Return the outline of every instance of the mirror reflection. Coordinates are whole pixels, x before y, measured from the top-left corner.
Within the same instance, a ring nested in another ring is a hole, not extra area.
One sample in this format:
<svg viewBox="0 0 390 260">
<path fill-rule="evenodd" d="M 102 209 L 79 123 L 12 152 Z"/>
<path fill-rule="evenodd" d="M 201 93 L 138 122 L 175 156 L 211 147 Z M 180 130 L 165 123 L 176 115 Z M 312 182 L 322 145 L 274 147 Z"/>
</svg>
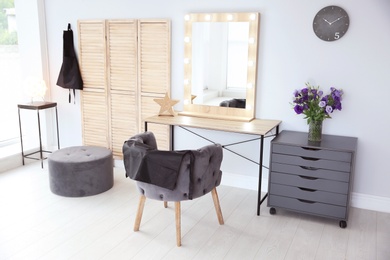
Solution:
<svg viewBox="0 0 390 260">
<path fill-rule="evenodd" d="M 192 94 L 196 96 L 193 100 L 193 104 L 201 104 L 215 106 L 220 106 L 241 108 L 245 108 L 246 98 L 247 72 L 248 57 L 249 33 L 249 22 L 194 22 L 192 25 L 192 75 L 193 79 L 192 84 Z"/>
<path fill-rule="evenodd" d="M 257 60 L 259 17 L 259 13 L 212 13 L 206 14 L 199 13 L 185 15 L 185 27 L 184 48 L 185 52 L 184 63 L 184 109 L 180 114 L 184 115 L 214 118 L 221 118 L 233 120 L 249 121 L 254 118 L 255 110 L 255 97 L 257 74 Z"/>
</svg>

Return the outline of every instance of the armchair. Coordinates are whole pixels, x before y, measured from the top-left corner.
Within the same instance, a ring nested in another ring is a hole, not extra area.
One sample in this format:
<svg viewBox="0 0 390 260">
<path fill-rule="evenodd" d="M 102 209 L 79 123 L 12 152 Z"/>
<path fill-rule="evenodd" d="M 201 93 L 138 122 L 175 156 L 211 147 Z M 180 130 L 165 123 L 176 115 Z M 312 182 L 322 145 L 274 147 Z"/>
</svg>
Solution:
<svg viewBox="0 0 390 260">
<path fill-rule="evenodd" d="M 124 161 L 126 172 L 126 176 L 137 181 L 137 186 L 140 194 L 139 204 L 134 226 L 134 231 L 138 231 L 141 223 L 142 215 L 146 198 L 163 201 L 166 208 L 168 200 L 174 202 L 175 206 L 176 238 L 177 246 L 181 246 L 181 215 L 180 202 L 183 201 L 200 197 L 211 192 L 219 224 L 224 224 L 216 187 L 220 185 L 222 174 L 220 167 L 222 160 L 222 147 L 218 144 L 205 146 L 197 150 L 177 151 L 158 151 L 157 145 L 153 132 L 146 132 L 134 136 L 124 143 L 123 147 Z"/>
</svg>

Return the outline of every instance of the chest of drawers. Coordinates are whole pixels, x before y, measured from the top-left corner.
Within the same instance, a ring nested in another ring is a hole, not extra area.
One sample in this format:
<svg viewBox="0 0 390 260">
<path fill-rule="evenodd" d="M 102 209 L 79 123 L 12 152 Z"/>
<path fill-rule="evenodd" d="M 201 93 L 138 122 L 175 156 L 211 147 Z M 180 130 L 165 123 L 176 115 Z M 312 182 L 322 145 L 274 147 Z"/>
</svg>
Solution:
<svg viewBox="0 0 390 260">
<path fill-rule="evenodd" d="M 276 213 L 275 208 L 281 208 L 314 215 L 337 219 L 339 220 L 340 227 L 345 228 L 347 224 L 352 180 L 353 176 L 354 161 L 357 144 L 357 138 L 340 136 L 323 135 L 321 143 L 312 143 L 307 140 L 307 133 L 288 131 L 282 131 L 271 143 L 269 190 L 268 206 L 271 207 L 270 211 L 271 215 Z"/>
</svg>

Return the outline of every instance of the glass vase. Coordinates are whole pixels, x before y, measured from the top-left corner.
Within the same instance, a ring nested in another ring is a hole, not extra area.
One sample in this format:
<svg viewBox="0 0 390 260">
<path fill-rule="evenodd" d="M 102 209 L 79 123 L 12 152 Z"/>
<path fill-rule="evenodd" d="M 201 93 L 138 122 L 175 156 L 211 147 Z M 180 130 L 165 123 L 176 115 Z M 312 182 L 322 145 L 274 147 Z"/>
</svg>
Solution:
<svg viewBox="0 0 390 260">
<path fill-rule="evenodd" d="M 320 142 L 322 137 L 322 125 L 323 121 L 320 120 L 320 121 L 311 120 L 309 124 L 308 140 L 312 142 Z"/>
</svg>

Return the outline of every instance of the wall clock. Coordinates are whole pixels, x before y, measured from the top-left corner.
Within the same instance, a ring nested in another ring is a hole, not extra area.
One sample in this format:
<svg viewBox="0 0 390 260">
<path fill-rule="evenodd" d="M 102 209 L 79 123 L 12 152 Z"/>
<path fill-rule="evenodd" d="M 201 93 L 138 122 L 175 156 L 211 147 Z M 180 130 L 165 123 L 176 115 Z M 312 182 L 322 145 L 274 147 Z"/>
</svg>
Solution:
<svg viewBox="0 0 390 260">
<path fill-rule="evenodd" d="M 321 9 L 315 16 L 313 22 L 313 29 L 315 34 L 321 39 L 325 41 L 334 41 L 339 39 L 344 36 L 347 31 L 349 27 L 349 17 L 347 13 L 343 8 L 336 6 L 328 6 Z"/>
</svg>

